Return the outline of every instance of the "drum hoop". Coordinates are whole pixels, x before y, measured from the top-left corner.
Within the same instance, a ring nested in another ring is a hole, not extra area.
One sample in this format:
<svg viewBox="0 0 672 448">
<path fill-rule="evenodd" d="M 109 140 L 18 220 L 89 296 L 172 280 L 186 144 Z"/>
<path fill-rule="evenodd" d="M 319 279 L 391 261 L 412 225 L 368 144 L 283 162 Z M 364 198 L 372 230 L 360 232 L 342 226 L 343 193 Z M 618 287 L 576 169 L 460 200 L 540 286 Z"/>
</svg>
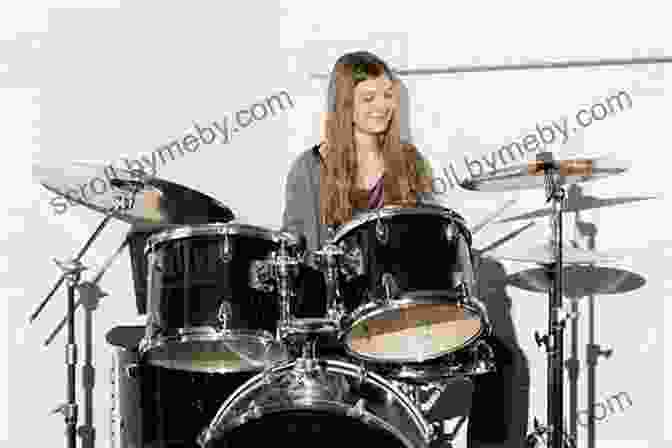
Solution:
<svg viewBox="0 0 672 448">
<path fill-rule="evenodd" d="M 473 376 L 472 372 L 465 372 L 460 370 L 461 365 L 448 362 L 436 366 L 422 365 L 401 365 L 396 367 L 387 375 L 395 381 L 402 382 L 410 382 L 422 385 L 434 381 L 440 381 L 445 378 L 456 379 L 467 379 Z M 496 367 L 494 363 L 494 359 L 484 358 L 483 359 L 491 370 L 489 371 L 495 371 Z M 486 341 L 480 342 L 489 346 Z"/>
<path fill-rule="evenodd" d="M 468 231 L 465 221 L 462 217 L 452 210 L 445 208 L 441 208 L 426 205 L 415 207 L 389 206 L 385 206 L 375 210 L 363 212 L 355 217 L 350 221 L 340 226 L 336 231 L 333 240 L 337 242 L 342 239 L 355 229 L 365 224 L 378 219 L 383 219 L 403 215 L 425 215 L 442 217 L 447 219 L 452 222 L 457 220 L 460 225 L 462 231 Z"/>
<path fill-rule="evenodd" d="M 420 411 L 401 391 L 397 386 L 379 375 L 363 368 L 347 362 L 330 359 L 319 359 L 323 363 L 327 373 L 335 373 L 368 382 L 394 395 L 411 418 L 414 424 L 420 431 L 425 443 L 429 443 L 433 434 L 433 429 L 427 422 Z M 269 376 L 276 376 L 285 374 L 293 368 L 297 361 L 294 360 L 274 367 L 253 377 L 239 387 L 223 402 L 214 418 L 208 426 L 202 433 L 200 439 L 206 443 L 211 439 L 238 426 L 245 422 L 240 420 L 240 414 L 232 418 L 226 416 L 230 409 L 252 392 L 267 385 Z M 383 420 L 374 415 L 377 419 L 389 426 L 389 430 L 402 438 L 405 443 L 410 443 L 403 434 Z M 264 411 L 278 405 L 272 404 L 263 406 Z M 339 402 L 330 403 L 338 403 L 341 410 L 343 404 Z M 286 407 L 281 410 L 289 410 L 293 407 Z M 295 401 L 289 406 L 297 406 Z"/>
<path fill-rule="evenodd" d="M 437 297 L 429 298 L 406 298 L 402 296 L 402 298 L 388 301 L 384 303 L 367 303 L 354 310 L 351 314 L 352 318 L 346 319 L 343 326 L 344 328 L 339 334 L 339 339 L 349 355 L 361 360 L 373 362 L 404 363 L 423 362 L 437 359 L 464 349 L 476 341 L 486 336 L 490 333 L 490 325 L 488 317 L 484 309 L 480 306 L 480 302 L 472 302 L 473 298 L 469 297 L 465 298 L 462 306 L 468 311 L 477 316 L 480 322 L 480 329 L 477 334 L 468 339 L 464 344 L 458 347 L 440 352 L 438 354 L 429 356 L 419 361 L 417 358 L 405 358 L 392 360 L 370 357 L 360 354 L 351 350 L 349 346 L 345 341 L 355 327 L 373 318 L 386 312 L 395 311 L 399 311 L 403 306 L 411 304 L 447 304 L 446 300 Z"/>
<path fill-rule="evenodd" d="M 192 327 L 198 331 L 189 331 L 189 328 L 179 328 L 177 334 L 146 337 L 141 341 L 140 352 L 143 356 L 147 353 L 153 350 L 159 349 L 165 345 L 171 343 L 208 342 L 217 342 L 242 336 L 254 338 L 272 343 L 275 339 L 270 332 L 263 330 L 249 330 L 245 329 L 235 330 L 217 330 L 211 327 Z"/>
<path fill-rule="evenodd" d="M 276 403 L 264 406 L 262 418 L 269 415 L 278 414 L 288 411 L 330 411 L 335 414 L 339 414 L 343 416 L 349 416 L 349 411 L 353 407 L 342 402 L 321 400 L 311 400 L 313 401 L 301 402 L 294 401 L 290 404 L 280 403 Z M 406 435 L 397 428 L 381 418 L 374 414 L 369 414 L 366 420 L 359 420 L 368 426 L 376 426 L 385 430 L 391 433 L 408 448 L 416 448 Z M 223 425 L 217 427 L 216 434 L 223 434 L 231 431 L 241 426 L 249 420 L 245 416 L 239 415 Z"/>
<path fill-rule="evenodd" d="M 294 235 L 288 232 L 275 231 L 261 227 L 240 223 L 230 222 L 228 223 L 212 223 L 200 225 L 191 225 L 183 226 L 162 231 L 149 237 L 145 247 L 145 254 L 154 250 L 156 246 L 170 241 L 174 241 L 194 237 L 232 235 L 239 235 L 253 237 L 277 243 L 284 241 L 293 246 L 298 243 L 298 238 Z"/>
</svg>

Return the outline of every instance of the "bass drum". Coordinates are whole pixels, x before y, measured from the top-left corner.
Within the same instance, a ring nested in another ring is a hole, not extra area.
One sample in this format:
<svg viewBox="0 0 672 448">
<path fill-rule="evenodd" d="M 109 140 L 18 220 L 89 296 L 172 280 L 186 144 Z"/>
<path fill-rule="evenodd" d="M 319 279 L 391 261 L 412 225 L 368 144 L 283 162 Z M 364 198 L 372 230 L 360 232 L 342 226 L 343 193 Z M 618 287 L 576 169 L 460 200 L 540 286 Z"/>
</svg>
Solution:
<svg viewBox="0 0 672 448">
<path fill-rule="evenodd" d="M 266 446 L 270 439 L 276 446 L 313 447 L 334 441 L 343 446 L 363 446 L 410 448 L 428 447 L 434 430 L 426 421 L 419 410 L 393 385 L 382 377 L 340 360 L 306 360 L 300 359 L 255 376 L 231 395 L 222 406 L 208 428 L 200 435 L 199 442 L 202 448 L 230 448 Z"/>
<path fill-rule="evenodd" d="M 176 370 L 149 364 L 141 358 L 137 346 L 144 334 L 144 326 L 114 327 L 106 336 L 113 350 L 113 365 L 111 375 L 110 443 L 111 448 L 198 448 L 197 437 L 214 417 L 226 397 L 256 374 L 251 372 L 231 373 L 212 373 Z"/>
</svg>

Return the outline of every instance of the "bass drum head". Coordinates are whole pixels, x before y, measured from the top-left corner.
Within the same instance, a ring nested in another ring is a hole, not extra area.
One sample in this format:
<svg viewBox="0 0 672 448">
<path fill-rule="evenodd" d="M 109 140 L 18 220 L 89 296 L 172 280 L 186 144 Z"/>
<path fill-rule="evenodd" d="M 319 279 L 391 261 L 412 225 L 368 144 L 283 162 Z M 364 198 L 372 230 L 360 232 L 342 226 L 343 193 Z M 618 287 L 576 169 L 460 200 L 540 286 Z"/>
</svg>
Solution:
<svg viewBox="0 0 672 448">
<path fill-rule="evenodd" d="M 336 441 L 338 446 L 348 446 L 352 447 L 368 445 L 373 447 L 398 448 L 411 448 L 415 446 L 385 428 L 368 424 L 347 415 L 345 411 L 339 413 L 333 410 L 325 410 L 308 409 L 304 410 L 289 410 L 275 413 L 237 427 L 226 434 L 225 438 L 210 443 L 207 448 L 243 448 L 268 446 L 270 440 L 277 446 L 297 448 L 313 448 Z"/>
<path fill-rule="evenodd" d="M 446 298 L 442 299 L 426 301 L 416 299 L 395 301 L 360 312 L 358 317 L 354 318 L 348 330 L 344 333 L 343 340 L 351 355 L 364 360 L 371 361 L 400 363 L 421 362 L 442 357 L 460 350 L 470 345 L 484 333 L 485 327 L 481 313 L 477 310 Z"/>
</svg>

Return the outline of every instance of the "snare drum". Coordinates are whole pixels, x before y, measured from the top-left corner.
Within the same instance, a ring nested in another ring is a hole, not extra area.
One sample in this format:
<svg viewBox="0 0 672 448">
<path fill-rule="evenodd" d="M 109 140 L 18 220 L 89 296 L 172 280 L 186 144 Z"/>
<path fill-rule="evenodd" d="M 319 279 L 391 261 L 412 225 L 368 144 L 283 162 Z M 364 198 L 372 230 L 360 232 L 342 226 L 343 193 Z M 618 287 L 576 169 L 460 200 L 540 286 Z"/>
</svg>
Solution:
<svg viewBox="0 0 672 448">
<path fill-rule="evenodd" d="M 299 359 L 258 375 L 244 384 L 223 403 L 218 413 L 199 438 L 199 444 L 205 448 L 233 448 L 275 445 L 297 448 L 325 445 L 362 446 L 400 448 L 425 448 L 435 439 L 436 429 L 428 424 L 417 407 L 395 386 L 382 377 L 352 364 L 334 359 L 310 360 L 315 365 L 303 364 L 307 360 Z"/>
<path fill-rule="evenodd" d="M 146 250 L 148 261 L 148 308 L 147 333 L 141 348 L 144 358 L 151 364 L 168 368 L 188 371 L 225 373 L 230 372 L 256 371 L 287 359 L 286 349 L 275 337 L 279 315 L 278 295 L 274 293 L 272 283 L 261 281 L 258 275 L 260 267 L 284 240 L 290 248 L 297 243 L 291 235 L 244 224 L 228 223 L 181 227 L 157 234 L 149 238 Z"/>
<path fill-rule="evenodd" d="M 472 268 L 471 235 L 463 219 L 452 210 L 433 206 L 424 206 L 415 208 L 387 207 L 364 213 L 338 229 L 333 239 L 345 252 L 342 277 L 340 281 L 349 313 L 343 320 L 340 338 L 350 355 L 365 361 L 389 363 L 420 363 L 442 357 L 469 347 L 489 332 L 489 324 L 485 308 L 469 294 L 473 286 L 474 273 Z"/>
</svg>

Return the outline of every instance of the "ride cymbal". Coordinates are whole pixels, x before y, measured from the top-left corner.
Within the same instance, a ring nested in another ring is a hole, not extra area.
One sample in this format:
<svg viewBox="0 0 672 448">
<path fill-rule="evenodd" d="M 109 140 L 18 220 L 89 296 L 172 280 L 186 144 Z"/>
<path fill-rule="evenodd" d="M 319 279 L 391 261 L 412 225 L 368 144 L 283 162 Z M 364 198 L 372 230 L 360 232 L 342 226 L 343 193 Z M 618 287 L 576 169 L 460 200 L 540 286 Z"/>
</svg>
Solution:
<svg viewBox="0 0 672 448">
<path fill-rule="evenodd" d="M 617 160 L 612 155 L 547 161 L 536 160 L 510 167 L 497 170 L 491 173 L 466 179 L 459 184 L 464 188 L 469 190 L 498 192 L 541 188 L 545 188 L 545 170 L 550 169 L 556 170 L 560 174 L 559 185 L 567 185 L 591 181 L 614 175 L 621 174 L 627 171 L 629 167 L 629 163 Z"/>
</svg>

